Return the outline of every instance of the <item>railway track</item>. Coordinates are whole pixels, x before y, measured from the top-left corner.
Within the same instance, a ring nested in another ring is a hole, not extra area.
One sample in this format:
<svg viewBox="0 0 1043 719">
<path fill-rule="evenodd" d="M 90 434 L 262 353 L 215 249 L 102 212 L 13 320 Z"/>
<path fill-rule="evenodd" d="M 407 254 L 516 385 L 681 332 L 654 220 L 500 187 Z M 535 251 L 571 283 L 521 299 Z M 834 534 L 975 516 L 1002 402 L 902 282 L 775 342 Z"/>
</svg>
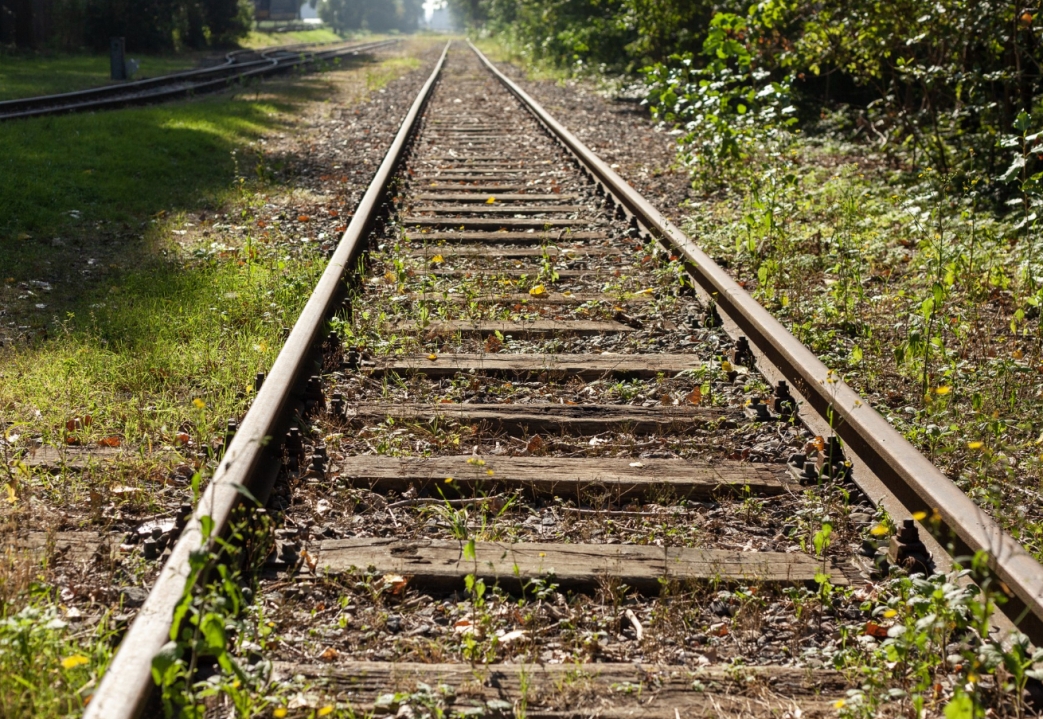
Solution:
<svg viewBox="0 0 1043 719">
<path fill-rule="evenodd" d="M 410 112 L 315 290 L 246 416 L 233 429 L 211 483 L 168 555 L 161 574 L 88 708 L 86 717 L 137 717 L 152 692 L 151 662 L 169 638 L 175 609 L 183 603 L 194 552 L 228 530 L 238 509 L 257 497 L 275 526 L 254 596 L 279 638 L 261 652 L 275 677 L 358 712 L 416 717 L 438 709 L 465 715 L 573 717 L 806 716 L 831 714 L 851 682 L 813 657 L 843 634 L 861 635 L 871 617 L 862 606 L 891 565 L 913 572 L 950 570 L 947 552 L 910 515 L 928 510 L 956 554 L 984 549 L 1012 597 L 1005 610 L 1039 640 L 1041 568 L 663 217 L 477 52 L 457 44 L 448 47 Z M 886 511 L 900 530 L 889 543 L 865 539 Z"/>
<path fill-rule="evenodd" d="M 307 46 L 287 46 L 256 51 L 237 51 L 226 55 L 225 62 L 219 65 L 130 82 L 67 93 L 18 99 L 0 102 L 0 120 L 6 120 L 143 105 L 220 90 L 249 78 L 265 76 L 355 56 L 396 43 L 397 39 L 385 41 L 311 49 Z"/>
</svg>

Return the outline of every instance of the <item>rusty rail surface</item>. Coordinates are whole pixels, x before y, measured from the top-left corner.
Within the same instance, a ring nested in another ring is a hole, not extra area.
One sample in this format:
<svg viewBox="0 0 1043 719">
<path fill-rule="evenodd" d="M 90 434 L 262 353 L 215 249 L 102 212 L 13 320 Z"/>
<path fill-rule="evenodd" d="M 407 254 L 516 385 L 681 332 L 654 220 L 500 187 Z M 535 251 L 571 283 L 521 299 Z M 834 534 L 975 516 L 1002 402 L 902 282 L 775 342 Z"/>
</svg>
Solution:
<svg viewBox="0 0 1043 719">
<path fill-rule="evenodd" d="M 266 49 L 257 52 L 261 59 L 239 62 L 234 56 L 243 52 L 229 53 L 225 63 L 214 67 L 191 70 L 132 82 L 52 95 L 23 98 L 0 102 L 0 120 L 6 120 L 143 105 L 221 90 L 245 79 L 270 75 L 300 67 L 357 55 L 398 43 L 397 38 L 323 50 L 294 49 L 290 46 Z"/>
<path fill-rule="evenodd" d="M 437 65 L 419 93 L 319 281 L 228 448 L 197 509 L 180 536 L 149 595 L 122 642 L 120 648 L 86 710 L 84 719 L 126 719 L 139 716 L 153 687 L 150 662 L 168 640 L 174 610 L 186 590 L 190 554 L 202 545 L 201 517 L 209 516 L 214 524 L 213 534 L 221 535 L 227 528 L 234 508 L 242 501 L 241 486 L 263 503 L 266 499 L 279 466 L 278 442 L 268 443 L 269 438 L 285 435 L 294 408 L 302 403 L 303 383 L 312 370 L 311 357 L 326 322 L 344 288 L 343 277 L 356 256 L 385 199 L 387 187 L 406 150 L 445 61 L 448 43 Z"/>
<path fill-rule="evenodd" d="M 1037 644 L 1043 643 L 1043 566 L 895 429 L 743 289 L 698 246 L 604 162 L 485 57 L 477 47 L 470 45 L 483 63 L 580 162 L 649 232 L 677 248 L 684 255 L 691 275 L 727 315 L 745 332 L 754 347 L 779 369 L 819 416 L 834 416 L 833 428 L 847 446 L 864 461 L 911 513 L 937 513 L 952 535 L 954 555 L 961 556 L 987 551 L 990 567 L 1011 592 L 1002 611 Z"/>
</svg>

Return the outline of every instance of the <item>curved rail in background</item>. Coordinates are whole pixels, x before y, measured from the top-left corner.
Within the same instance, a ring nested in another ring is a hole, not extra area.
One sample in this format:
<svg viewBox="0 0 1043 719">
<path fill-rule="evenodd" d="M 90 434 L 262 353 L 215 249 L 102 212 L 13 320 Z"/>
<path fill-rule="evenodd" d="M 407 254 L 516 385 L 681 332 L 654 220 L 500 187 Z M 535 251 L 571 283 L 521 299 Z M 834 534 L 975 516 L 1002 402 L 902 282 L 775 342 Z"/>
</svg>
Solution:
<svg viewBox="0 0 1043 719">
<path fill-rule="evenodd" d="M 285 46 L 258 51 L 236 51 L 228 54 L 224 63 L 213 67 L 196 69 L 117 85 L 110 85 L 67 93 L 18 99 L 0 102 L 0 120 L 24 118 L 141 105 L 206 92 L 217 91 L 240 79 L 272 74 L 296 67 L 331 60 L 377 49 L 400 42 L 396 39 L 305 52 L 292 49 L 299 46 Z M 240 61 L 239 55 L 257 54 L 259 59 Z"/>
<path fill-rule="evenodd" d="M 153 685 L 150 662 L 168 640 L 173 613 L 186 589 L 190 554 L 202 545 L 201 517 L 208 516 L 214 521 L 214 535 L 221 535 L 227 528 L 233 511 L 241 500 L 240 487 L 245 487 L 263 503 L 267 497 L 279 466 L 279 443 L 266 440 L 285 435 L 295 405 L 303 406 L 301 389 L 312 369 L 311 358 L 318 338 L 344 287 L 342 280 L 345 270 L 350 267 L 384 202 L 388 186 L 414 132 L 444 64 L 449 44 L 408 112 L 392 144 L 298 320 L 228 448 L 197 509 L 180 536 L 139 614 L 135 618 L 85 712 L 84 719 L 130 719 L 141 714 Z"/>
<path fill-rule="evenodd" d="M 728 315 L 749 338 L 753 346 L 771 361 L 820 416 L 834 415 L 834 430 L 852 451 L 856 453 L 910 512 L 937 512 L 946 528 L 952 533 L 957 556 L 987 551 L 991 568 L 1012 593 L 1002 611 L 1037 644 L 1043 644 L 1043 566 L 882 417 L 822 362 L 678 228 L 517 85 L 496 68 L 472 43 L 471 47 L 485 65 L 581 163 L 649 232 L 676 247 L 686 258 L 690 273 L 723 313 Z"/>
</svg>

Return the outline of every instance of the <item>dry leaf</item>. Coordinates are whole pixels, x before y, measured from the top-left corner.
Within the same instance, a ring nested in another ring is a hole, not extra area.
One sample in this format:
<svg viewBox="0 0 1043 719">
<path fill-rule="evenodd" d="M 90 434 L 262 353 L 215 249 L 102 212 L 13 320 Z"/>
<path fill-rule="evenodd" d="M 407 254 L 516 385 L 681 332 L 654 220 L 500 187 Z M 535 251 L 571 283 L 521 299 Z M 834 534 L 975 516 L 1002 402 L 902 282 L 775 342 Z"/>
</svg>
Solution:
<svg viewBox="0 0 1043 719">
<path fill-rule="evenodd" d="M 545 286 L 541 284 L 533 287 L 528 291 L 531 296 L 540 296 L 546 293 Z"/>
<path fill-rule="evenodd" d="M 539 435 L 534 435 L 527 441 L 526 448 L 529 453 L 533 453 L 537 452 L 543 448 L 544 443 L 542 439 Z"/>
<path fill-rule="evenodd" d="M 299 222 L 305 223 L 309 221 L 310 221 L 310 217 L 306 215 L 299 215 L 298 218 L 297 218 Z"/>
<path fill-rule="evenodd" d="M 497 201 L 496 200 L 494 196 L 490 196 L 486 201 L 486 204 L 493 204 Z"/>
<path fill-rule="evenodd" d="M 527 632 L 524 630 L 513 630 L 498 637 L 498 643 L 502 645 L 506 645 L 518 640 L 527 638 Z"/>
<path fill-rule="evenodd" d="M 870 636 L 878 638 L 887 638 L 887 628 L 881 626 L 873 621 L 868 621 L 865 627 L 864 634 Z"/>
<path fill-rule="evenodd" d="M 100 439 L 98 442 L 98 445 L 104 447 L 116 448 L 121 446 L 121 438 L 117 436 L 111 436 Z"/>
<path fill-rule="evenodd" d="M 405 576 L 397 574 L 386 574 L 383 578 L 384 585 L 389 587 L 391 595 L 399 595 L 404 591 L 409 582 L 409 578 Z"/>
<path fill-rule="evenodd" d="M 496 335 L 489 335 L 485 342 L 485 351 L 488 353 L 497 353 L 503 348 L 503 344 Z"/>
<path fill-rule="evenodd" d="M 824 452 L 825 448 L 825 440 L 821 435 L 817 435 L 810 443 L 820 452 Z"/>
<path fill-rule="evenodd" d="M 697 385 L 687 397 L 688 402 L 694 405 L 700 405 L 702 398 L 702 392 L 700 387 Z"/>
<path fill-rule="evenodd" d="M 339 657 L 339 652 L 335 648 L 331 647 L 327 647 L 319 656 L 321 660 L 329 662 L 335 661 Z"/>
</svg>

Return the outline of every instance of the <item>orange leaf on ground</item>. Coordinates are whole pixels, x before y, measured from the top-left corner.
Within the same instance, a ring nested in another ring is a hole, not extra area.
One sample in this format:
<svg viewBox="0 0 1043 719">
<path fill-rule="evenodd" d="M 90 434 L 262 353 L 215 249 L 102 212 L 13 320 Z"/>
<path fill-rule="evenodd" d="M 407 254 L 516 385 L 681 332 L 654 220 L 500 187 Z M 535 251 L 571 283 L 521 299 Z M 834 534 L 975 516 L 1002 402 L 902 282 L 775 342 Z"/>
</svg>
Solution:
<svg viewBox="0 0 1043 719">
<path fill-rule="evenodd" d="M 121 446 L 121 438 L 117 436 L 109 436 L 102 439 L 98 441 L 98 445 L 104 447 L 108 447 L 115 448 Z"/>
<path fill-rule="evenodd" d="M 702 399 L 702 393 L 701 388 L 697 386 L 692 391 L 687 398 L 690 403 L 694 405 L 700 404 Z"/>
<path fill-rule="evenodd" d="M 888 636 L 887 629 L 872 621 L 867 621 L 864 634 L 870 636 L 878 638 L 885 638 Z"/>
<path fill-rule="evenodd" d="M 299 215 L 297 219 L 298 219 L 299 222 L 305 223 L 309 221 L 310 217 L 306 215 Z"/>
</svg>

